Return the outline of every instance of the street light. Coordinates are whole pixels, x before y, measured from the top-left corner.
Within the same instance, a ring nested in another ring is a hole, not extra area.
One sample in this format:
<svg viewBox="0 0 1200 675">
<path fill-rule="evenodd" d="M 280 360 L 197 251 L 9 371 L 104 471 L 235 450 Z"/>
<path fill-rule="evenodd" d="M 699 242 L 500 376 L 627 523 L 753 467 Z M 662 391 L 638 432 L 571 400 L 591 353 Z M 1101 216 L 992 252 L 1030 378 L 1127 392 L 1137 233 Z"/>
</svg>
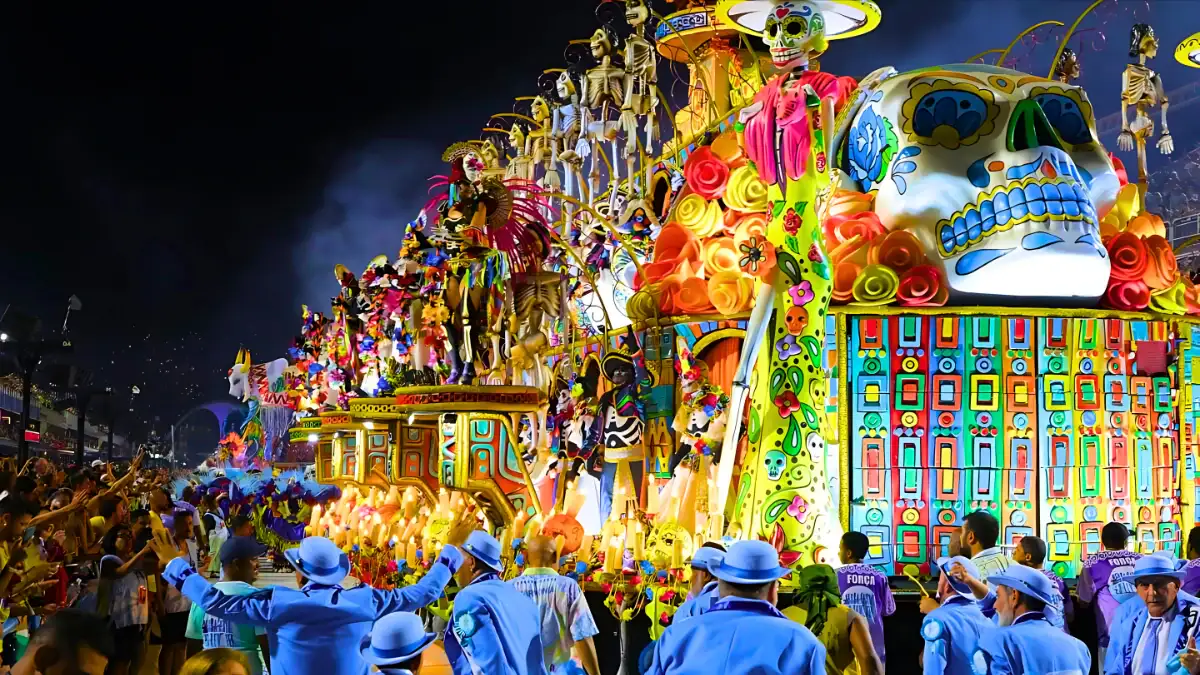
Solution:
<svg viewBox="0 0 1200 675">
<path fill-rule="evenodd" d="M 4 332 L 0 332 L 0 342 L 7 342 L 9 338 L 8 334 Z"/>
</svg>

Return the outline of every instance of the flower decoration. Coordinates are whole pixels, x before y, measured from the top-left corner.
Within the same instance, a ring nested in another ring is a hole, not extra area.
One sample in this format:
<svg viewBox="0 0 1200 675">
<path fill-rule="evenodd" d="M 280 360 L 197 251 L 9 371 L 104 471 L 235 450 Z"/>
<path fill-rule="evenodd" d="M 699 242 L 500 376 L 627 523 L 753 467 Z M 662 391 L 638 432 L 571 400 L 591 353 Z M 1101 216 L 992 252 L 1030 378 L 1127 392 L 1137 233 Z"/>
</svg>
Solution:
<svg viewBox="0 0 1200 675">
<path fill-rule="evenodd" d="M 931 306 L 943 306 L 949 298 L 949 292 L 947 287 L 943 282 L 939 273 L 934 267 L 927 265 L 912 267 L 901 276 L 896 296 L 900 305 L 912 307 Z"/>
<path fill-rule="evenodd" d="M 831 295 L 832 300 L 841 303 L 845 303 L 853 300 L 853 286 L 862 269 L 861 265 L 848 261 L 844 261 L 835 264 L 833 274 L 833 287 Z"/>
<path fill-rule="evenodd" d="M 802 306 L 813 300 L 815 296 L 811 284 L 808 280 L 802 280 L 800 283 L 790 288 L 788 292 L 794 306 Z"/>
<path fill-rule="evenodd" d="M 708 239 L 704 242 L 702 259 L 706 270 L 712 273 L 723 272 L 737 272 L 739 268 L 738 263 L 738 254 L 733 236 L 720 236 Z"/>
<path fill-rule="evenodd" d="M 783 226 L 786 232 L 791 235 L 797 235 L 802 224 L 802 219 L 793 208 L 788 208 L 785 213 L 784 217 Z"/>
<path fill-rule="evenodd" d="M 869 185 L 876 184 L 882 181 L 886 169 L 890 164 L 896 145 L 896 136 L 890 122 L 885 118 L 881 117 L 873 106 L 868 106 L 861 113 L 857 122 L 849 131 L 847 154 L 850 176 L 859 182 Z"/>
<path fill-rule="evenodd" d="M 787 508 L 787 513 L 801 523 L 806 522 L 809 509 L 805 500 L 799 496 L 795 496 L 790 504 Z"/>
<path fill-rule="evenodd" d="M 895 271 L 883 265 L 877 264 L 869 264 L 863 269 L 854 283 L 852 289 L 853 298 L 857 304 L 866 305 L 881 305 L 886 304 L 896 297 L 899 284 L 899 279 Z"/>
<path fill-rule="evenodd" d="M 773 401 L 779 412 L 780 416 L 785 418 L 800 410 L 800 404 L 798 398 L 795 393 L 790 390 L 784 390 L 777 395 Z"/>
<path fill-rule="evenodd" d="M 706 200 L 713 200 L 721 197 L 725 192 L 730 176 L 729 166 L 715 155 L 710 147 L 705 146 L 692 153 L 688 158 L 684 168 L 684 175 L 688 186 L 692 192 Z"/>
<path fill-rule="evenodd" d="M 1109 284 L 1104 296 L 1104 302 L 1107 306 L 1120 310 L 1133 311 L 1145 309 L 1148 305 L 1150 300 L 1150 290 L 1142 279 L 1128 280 L 1120 280 L 1114 276 L 1110 279 Z"/>
<path fill-rule="evenodd" d="M 709 201 L 697 193 L 692 192 L 680 199 L 671 214 L 673 219 L 694 233 L 697 238 L 703 238 L 714 235 L 723 224 L 723 216 L 719 205 L 714 201 Z"/>
<path fill-rule="evenodd" d="M 766 212 L 770 206 L 767 191 L 767 186 L 758 175 L 756 171 L 751 165 L 747 164 L 735 169 L 730 176 L 723 198 L 726 206 L 736 212 Z"/>
<path fill-rule="evenodd" d="M 912 268 L 926 264 L 926 260 L 920 243 L 911 232 L 904 230 L 896 230 L 875 239 L 868 253 L 868 264 L 884 264 L 898 274 L 902 274 Z"/>
<path fill-rule="evenodd" d="M 765 277 L 774 268 L 775 262 L 775 248 L 766 238 L 755 235 L 743 239 L 737 240 L 738 264 L 739 269 L 749 275 L 761 278 Z"/>
<path fill-rule="evenodd" d="M 708 281 L 708 296 L 716 311 L 723 315 L 729 315 L 747 310 L 753 298 L 753 280 L 736 271 L 722 271 L 712 274 Z"/>
<path fill-rule="evenodd" d="M 1129 220 L 1124 231 L 1142 237 L 1160 236 L 1165 238 L 1166 234 L 1166 227 L 1164 222 L 1161 217 L 1156 214 L 1142 213 Z"/>
<path fill-rule="evenodd" d="M 832 250 L 857 236 L 862 242 L 869 243 L 885 232 L 884 228 L 877 215 L 872 212 L 859 212 L 850 214 L 831 216 L 825 219 L 823 226 L 827 249 Z"/>
<path fill-rule="evenodd" d="M 1181 276 L 1175 280 L 1169 287 L 1151 293 L 1148 306 L 1151 311 L 1163 314 L 1182 315 L 1188 313 L 1188 290 Z"/>
<path fill-rule="evenodd" d="M 1147 266 L 1142 278 L 1152 290 L 1163 290 L 1172 286 L 1180 275 L 1176 258 L 1171 246 L 1164 237 L 1156 234 L 1143 239 L 1147 254 Z"/>
<path fill-rule="evenodd" d="M 1111 279 L 1118 281 L 1124 281 L 1141 280 L 1145 273 L 1149 263 L 1146 247 L 1142 239 L 1132 234 L 1123 232 L 1114 236 L 1105 243 L 1111 260 Z"/>
<path fill-rule="evenodd" d="M 775 345 L 776 350 L 780 359 L 785 360 L 801 354 L 804 348 L 798 343 L 798 335 L 787 334 L 780 338 Z"/>
<path fill-rule="evenodd" d="M 1123 187 L 1129 183 L 1127 172 L 1123 163 L 1116 155 L 1110 152 L 1108 156 L 1116 174 L 1119 180 L 1119 184 Z"/>
</svg>

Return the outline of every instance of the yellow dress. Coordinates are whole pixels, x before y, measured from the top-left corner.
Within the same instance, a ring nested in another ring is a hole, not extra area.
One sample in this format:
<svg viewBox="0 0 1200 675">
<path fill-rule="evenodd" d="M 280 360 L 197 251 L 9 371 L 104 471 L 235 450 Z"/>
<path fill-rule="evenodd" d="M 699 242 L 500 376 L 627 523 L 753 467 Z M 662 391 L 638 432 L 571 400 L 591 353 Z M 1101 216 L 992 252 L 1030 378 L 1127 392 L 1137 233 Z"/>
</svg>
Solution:
<svg viewBox="0 0 1200 675">
<path fill-rule="evenodd" d="M 827 618 L 821 634 L 817 636 L 826 649 L 826 670 L 829 675 L 852 675 L 858 672 L 856 661 L 851 647 L 850 636 L 850 626 L 851 610 L 842 605 L 828 609 Z M 804 626 L 807 619 L 807 610 L 799 606 L 793 606 L 783 610 L 784 616 Z"/>
</svg>

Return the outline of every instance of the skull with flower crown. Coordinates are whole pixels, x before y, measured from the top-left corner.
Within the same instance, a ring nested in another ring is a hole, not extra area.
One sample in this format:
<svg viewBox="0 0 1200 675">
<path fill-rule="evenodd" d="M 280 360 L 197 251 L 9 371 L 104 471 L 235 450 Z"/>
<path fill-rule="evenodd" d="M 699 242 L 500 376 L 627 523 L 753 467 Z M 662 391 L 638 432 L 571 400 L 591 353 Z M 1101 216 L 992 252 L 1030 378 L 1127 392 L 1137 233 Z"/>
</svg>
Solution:
<svg viewBox="0 0 1200 675">
<path fill-rule="evenodd" d="M 864 87 L 857 110 L 845 124 L 841 154 L 842 188 L 875 193 L 875 211 L 886 228 L 910 231 L 920 241 L 931 263 L 941 268 L 954 298 L 1006 302 L 1045 298 L 1069 304 L 1093 302 L 1105 292 L 1111 266 L 1100 237 L 1099 223 L 1115 202 L 1120 182 L 1098 138 L 1091 104 L 1081 88 L 1003 68 L 970 64 L 933 67 L 880 79 Z"/>
</svg>

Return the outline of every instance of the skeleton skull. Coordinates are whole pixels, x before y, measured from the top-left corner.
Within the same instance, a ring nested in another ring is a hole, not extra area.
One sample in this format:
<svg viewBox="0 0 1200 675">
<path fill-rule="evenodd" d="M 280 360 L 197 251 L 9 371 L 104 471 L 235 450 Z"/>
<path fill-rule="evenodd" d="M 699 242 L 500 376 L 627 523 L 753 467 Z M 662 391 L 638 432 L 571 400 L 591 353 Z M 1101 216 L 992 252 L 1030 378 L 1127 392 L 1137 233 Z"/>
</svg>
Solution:
<svg viewBox="0 0 1200 675">
<path fill-rule="evenodd" d="M 781 450 L 768 450 L 765 456 L 764 465 L 768 478 L 773 481 L 777 481 L 782 477 L 786 462 L 786 456 Z"/>
<path fill-rule="evenodd" d="M 467 180 L 473 184 L 478 183 L 483 177 L 483 172 L 487 165 L 476 151 L 468 151 L 462 158 L 463 171 Z"/>
<path fill-rule="evenodd" d="M 545 100 L 540 96 L 534 98 L 531 104 L 531 116 L 536 122 L 540 124 L 546 121 L 550 116 L 549 108 Z"/>
<path fill-rule="evenodd" d="M 644 0 L 626 0 L 626 8 L 625 17 L 627 22 L 630 26 L 635 28 L 644 24 L 647 20 L 649 16 L 649 11 Z"/>
<path fill-rule="evenodd" d="M 764 33 L 764 40 L 770 48 L 773 63 L 779 70 L 793 70 L 807 66 L 811 58 L 817 57 L 827 49 L 828 45 L 825 35 L 825 21 L 824 16 L 815 4 L 801 0 L 794 0 L 779 3 L 767 18 Z"/>
<path fill-rule="evenodd" d="M 876 190 L 876 213 L 887 228 L 912 231 L 936 265 L 941 265 L 955 298 L 996 302 L 1005 298 L 1036 299 L 1082 304 L 1095 301 L 1105 290 L 1111 268 L 1097 225 L 1114 203 L 1120 185 L 1106 152 L 1096 138 L 1092 108 L 1083 89 L 1006 69 L 974 64 L 945 66 L 902 74 L 883 81 L 865 100 L 850 123 L 842 155 L 843 187 L 865 192 Z"/>
<path fill-rule="evenodd" d="M 612 48 L 612 43 L 605 30 L 601 28 L 595 31 L 590 40 L 591 53 L 594 58 L 599 61 L 610 55 Z"/>
<path fill-rule="evenodd" d="M 809 454 L 810 458 L 823 458 L 825 451 L 825 440 L 816 432 L 809 432 L 806 437 L 806 447 Z"/>
<path fill-rule="evenodd" d="M 575 84 L 568 72 L 564 71 L 559 76 L 556 81 L 556 92 L 559 98 L 564 101 L 569 101 L 576 92 Z"/>
<path fill-rule="evenodd" d="M 804 307 L 798 306 L 793 306 L 787 310 L 784 317 L 785 325 L 790 335 L 800 335 L 804 330 L 808 323 L 808 313 Z"/>
</svg>

